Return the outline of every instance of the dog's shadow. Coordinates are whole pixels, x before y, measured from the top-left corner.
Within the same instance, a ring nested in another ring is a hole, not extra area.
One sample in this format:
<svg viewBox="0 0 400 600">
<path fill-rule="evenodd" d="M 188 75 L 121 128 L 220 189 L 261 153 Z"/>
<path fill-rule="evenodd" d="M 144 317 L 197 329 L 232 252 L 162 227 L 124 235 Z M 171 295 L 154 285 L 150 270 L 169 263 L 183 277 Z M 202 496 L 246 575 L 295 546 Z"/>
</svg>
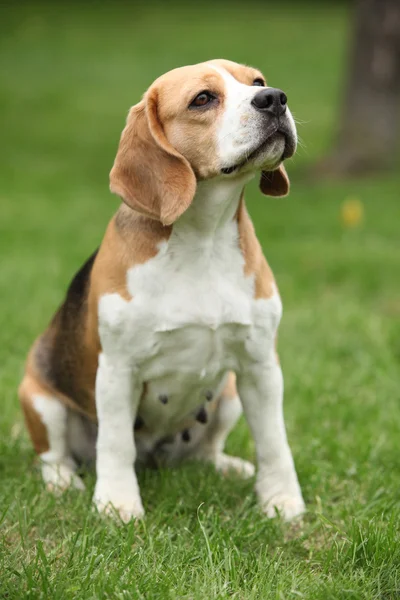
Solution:
<svg viewBox="0 0 400 600">
<path fill-rule="evenodd" d="M 212 506 L 225 513 L 236 512 L 242 507 L 255 503 L 254 492 L 254 478 L 244 480 L 233 472 L 223 476 L 215 471 L 214 465 L 189 461 L 179 466 L 171 468 L 161 467 L 157 469 L 144 469 L 138 472 L 138 478 L 145 504 L 151 509 L 157 510 L 157 505 L 164 502 L 170 507 L 174 506 L 173 515 L 193 514 L 201 505 L 205 507 Z"/>
</svg>

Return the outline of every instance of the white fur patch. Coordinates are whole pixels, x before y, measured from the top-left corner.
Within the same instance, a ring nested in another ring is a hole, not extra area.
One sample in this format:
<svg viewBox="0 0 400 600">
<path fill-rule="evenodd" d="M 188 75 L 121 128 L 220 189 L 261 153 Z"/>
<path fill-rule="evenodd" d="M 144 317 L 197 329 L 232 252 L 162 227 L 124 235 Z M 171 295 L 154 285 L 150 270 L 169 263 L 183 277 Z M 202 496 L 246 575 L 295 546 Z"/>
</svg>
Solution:
<svg viewBox="0 0 400 600">
<path fill-rule="evenodd" d="M 46 428 L 49 446 L 49 451 L 40 454 L 42 474 L 43 479 L 48 489 L 55 492 L 65 489 L 71 486 L 80 489 L 84 489 L 84 485 L 82 481 L 75 473 L 76 466 L 69 452 L 67 445 L 67 409 L 59 400 L 42 395 L 33 395 L 33 407 L 40 416 L 42 421 Z"/>
<path fill-rule="evenodd" d="M 260 91 L 260 87 L 243 84 L 236 80 L 225 68 L 210 64 L 208 66 L 216 71 L 222 76 L 225 86 L 225 102 L 224 111 L 218 129 L 217 143 L 221 168 L 230 167 L 242 163 L 247 157 L 252 152 L 264 141 L 265 134 L 263 125 L 264 115 L 255 109 L 251 102 L 255 95 Z M 272 143 L 248 168 L 254 172 L 255 168 L 276 165 L 283 153 L 285 144 L 283 138 Z M 288 119 L 288 125 L 296 138 L 296 127 L 288 107 L 284 117 Z"/>
<path fill-rule="evenodd" d="M 132 517 L 139 518 L 144 514 L 134 467 L 136 452 L 133 436 L 133 422 L 139 398 L 137 387 L 134 383 L 131 370 L 126 361 L 126 356 L 108 355 L 103 354 L 99 355 L 99 364 L 96 381 L 96 403 L 99 425 L 97 443 L 97 459 L 96 463 L 97 479 L 94 495 L 94 501 L 99 511 L 108 513 L 116 510 L 123 521 L 129 521 Z"/>
<path fill-rule="evenodd" d="M 269 352 L 265 353 L 263 361 L 252 364 L 251 368 L 241 375 L 238 379 L 238 387 L 246 417 L 253 435 L 257 452 L 258 471 L 256 487 L 261 506 L 269 517 L 276 516 L 276 509 L 286 519 L 290 519 L 304 512 L 304 504 L 285 430 L 283 411 L 283 381 L 281 369 L 271 348 Z M 258 354 L 259 342 L 256 346 Z"/>
<path fill-rule="evenodd" d="M 149 429 L 161 434 L 175 433 L 181 425 L 204 401 L 206 391 L 220 392 L 227 371 L 241 372 L 248 360 L 260 360 L 265 352 L 265 344 L 272 344 L 279 318 L 280 300 L 277 294 L 269 300 L 254 301 L 254 278 L 244 276 L 244 259 L 238 243 L 237 222 L 233 217 L 238 205 L 240 191 L 233 185 L 231 189 L 232 198 L 221 198 L 222 192 L 215 194 L 206 183 L 197 195 L 193 205 L 175 226 L 169 241 L 161 243 L 158 255 L 143 264 L 133 267 L 127 274 L 128 289 L 133 298 L 128 302 L 115 293 L 101 297 L 99 308 L 101 342 L 105 354 L 129 361 L 137 383 L 147 383 L 147 395 L 140 408 L 140 413 Z M 209 228 L 218 220 L 218 206 L 224 208 L 217 233 Z M 162 404 L 159 399 L 160 394 L 168 396 L 168 404 Z M 197 217 L 197 211 L 202 211 L 203 231 Z M 226 195 L 226 181 L 220 186 Z"/>
</svg>

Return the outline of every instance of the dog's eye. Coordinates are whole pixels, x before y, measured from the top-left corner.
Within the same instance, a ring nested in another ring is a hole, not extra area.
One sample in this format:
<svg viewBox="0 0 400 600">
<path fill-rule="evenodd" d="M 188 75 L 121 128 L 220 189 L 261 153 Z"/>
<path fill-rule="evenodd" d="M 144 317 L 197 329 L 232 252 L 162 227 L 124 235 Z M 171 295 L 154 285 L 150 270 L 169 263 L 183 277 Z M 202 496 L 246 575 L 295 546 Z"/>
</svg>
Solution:
<svg viewBox="0 0 400 600">
<path fill-rule="evenodd" d="M 253 81 L 252 85 L 254 86 L 265 87 L 265 83 L 262 78 L 257 78 Z"/>
<path fill-rule="evenodd" d="M 203 91 L 197 95 L 192 101 L 189 106 L 189 108 L 205 107 L 203 106 L 205 106 L 214 100 L 215 100 L 215 96 L 209 92 L 207 91 Z"/>
</svg>

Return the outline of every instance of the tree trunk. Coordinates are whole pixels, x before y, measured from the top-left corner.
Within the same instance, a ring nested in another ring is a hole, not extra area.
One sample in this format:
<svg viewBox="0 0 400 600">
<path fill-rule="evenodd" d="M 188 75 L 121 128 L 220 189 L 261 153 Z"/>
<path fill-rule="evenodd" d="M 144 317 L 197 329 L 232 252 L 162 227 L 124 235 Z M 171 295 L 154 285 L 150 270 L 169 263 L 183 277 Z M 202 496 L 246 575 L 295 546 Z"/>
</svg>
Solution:
<svg viewBox="0 0 400 600">
<path fill-rule="evenodd" d="M 392 167 L 398 157 L 400 144 L 399 128 L 400 118 L 400 0 L 357 0 L 355 7 L 353 45 L 351 51 L 347 83 L 337 138 L 332 154 L 322 165 L 323 170 L 339 175 L 360 173 Z"/>
</svg>

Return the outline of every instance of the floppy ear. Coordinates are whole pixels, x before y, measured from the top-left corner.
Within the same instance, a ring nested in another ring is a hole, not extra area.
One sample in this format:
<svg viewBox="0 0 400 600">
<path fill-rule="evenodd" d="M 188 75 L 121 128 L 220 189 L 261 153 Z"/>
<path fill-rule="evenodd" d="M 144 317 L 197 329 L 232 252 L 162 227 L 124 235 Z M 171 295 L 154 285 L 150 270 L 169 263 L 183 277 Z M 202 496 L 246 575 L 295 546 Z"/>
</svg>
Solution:
<svg viewBox="0 0 400 600">
<path fill-rule="evenodd" d="M 196 188 L 196 179 L 190 164 L 178 151 L 173 148 L 164 135 L 157 113 L 157 93 L 154 89 L 145 99 L 130 109 L 126 126 L 122 133 L 119 146 L 113 167 L 110 174 L 110 190 L 120 196 L 124 202 L 139 213 L 160 221 L 165 225 L 170 225 L 188 208 L 194 196 Z"/>
<path fill-rule="evenodd" d="M 263 194 L 273 196 L 285 196 L 289 194 L 290 185 L 289 178 L 282 163 L 277 170 L 273 171 L 262 171 L 259 185 L 261 190 Z"/>
</svg>

